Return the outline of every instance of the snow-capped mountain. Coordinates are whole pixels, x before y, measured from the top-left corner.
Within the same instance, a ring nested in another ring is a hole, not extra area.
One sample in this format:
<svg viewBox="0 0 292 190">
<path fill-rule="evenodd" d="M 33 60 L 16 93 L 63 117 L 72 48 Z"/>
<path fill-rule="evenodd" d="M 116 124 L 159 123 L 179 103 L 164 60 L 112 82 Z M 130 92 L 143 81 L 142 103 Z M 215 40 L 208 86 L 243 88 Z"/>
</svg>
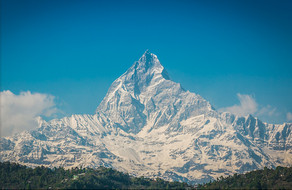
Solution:
<svg viewBox="0 0 292 190">
<path fill-rule="evenodd" d="M 156 55 L 146 51 L 140 59 L 136 62 L 120 77 L 113 82 L 106 95 L 96 110 L 95 115 L 74 115 L 60 119 L 51 120 L 47 122 L 39 118 L 39 126 L 36 130 L 23 132 L 13 136 L 2 138 L 0 142 L 0 161 L 13 161 L 30 166 L 44 165 L 51 167 L 56 167 L 60 166 L 71 167 L 81 166 L 86 167 L 97 167 L 101 165 L 114 168 L 137 176 L 156 177 L 161 177 L 165 179 L 185 181 L 193 183 L 205 182 L 223 175 L 229 175 L 237 172 L 241 173 L 262 167 L 288 166 L 292 165 L 292 124 L 275 125 L 264 123 L 250 115 L 244 117 L 240 117 L 227 113 L 219 113 L 203 98 L 182 88 L 180 84 L 173 82 L 164 68 L 160 63 Z"/>
</svg>

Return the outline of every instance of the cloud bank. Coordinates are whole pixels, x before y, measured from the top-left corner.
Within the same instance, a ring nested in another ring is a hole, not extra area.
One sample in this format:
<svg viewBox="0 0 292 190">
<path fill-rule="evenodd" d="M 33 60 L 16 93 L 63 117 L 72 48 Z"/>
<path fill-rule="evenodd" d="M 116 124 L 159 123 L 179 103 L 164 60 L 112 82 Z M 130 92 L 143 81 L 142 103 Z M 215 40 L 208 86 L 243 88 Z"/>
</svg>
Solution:
<svg viewBox="0 0 292 190">
<path fill-rule="evenodd" d="M 8 136 L 22 131 L 27 130 L 33 129 L 37 127 L 36 116 L 44 116 L 49 117 L 56 113 L 57 109 L 54 102 L 54 96 L 46 94 L 36 93 L 31 93 L 30 91 L 22 92 L 18 95 L 14 94 L 11 91 L 7 90 L 0 93 L 1 107 L 1 125 L 2 129 L 1 136 Z"/>
</svg>

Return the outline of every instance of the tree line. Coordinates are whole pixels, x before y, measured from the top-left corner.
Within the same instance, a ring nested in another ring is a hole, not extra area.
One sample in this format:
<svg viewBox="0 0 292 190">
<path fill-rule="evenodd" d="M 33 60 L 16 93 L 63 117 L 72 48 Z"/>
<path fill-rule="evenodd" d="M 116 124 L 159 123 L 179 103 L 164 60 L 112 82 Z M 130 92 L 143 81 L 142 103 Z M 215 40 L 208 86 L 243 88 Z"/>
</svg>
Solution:
<svg viewBox="0 0 292 190">
<path fill-rule="evenodd" d="M 281 167 L 279 166 L 274 169 L 269 169 L 266 167 L 262 170 L 258 170 L 249 172 L 245 174 L 235 174 L 232 176 L 225 177 L 221 177 L 214 181 L 207 183 L 198 185 L 197 189 L 282 189 L 280 190 L 288 189 L 292 189 L 292 167 Z"/>
<path fill-rule="evenodd" d="M 0 162 L 0 188 L 3 189 L 191 189 L 191 186 L 186 183 L 176 182 L 170 182 L 159 178 L 153 179 L 141 177 L 134 177 L 110 168 L 100 167 L 95 169 L 89 168 L 77 168 L 65 169 L 61 167 L 57 168 L 50 168 L 42 166 L 31 168 L 16 163 L 4 162 Z"/>
<path fill-rule="evenodd" d="M 42 166 L 32 168 L 15 163 L 7 162 L 0 162 L 0 188 L 3 189 L 292 189 L 292 167 L 277 167 L 274 169 L 270 169 L 266 167 L 262 170 L 251 171 L 245 174 L 235 174 L 232 176 L 218 178 L 214 181 L 208 183 L 192 186 L 186 183 L 178 182 L 170 182 L 159 178 L 153 179 L 142 177 L 135 177 L 119 171 L 101 166 L 95 169 L 91 168 L 77 168 L 65 169 L 62 167 L 54 168 L 50 168 Z"/>
</svg>

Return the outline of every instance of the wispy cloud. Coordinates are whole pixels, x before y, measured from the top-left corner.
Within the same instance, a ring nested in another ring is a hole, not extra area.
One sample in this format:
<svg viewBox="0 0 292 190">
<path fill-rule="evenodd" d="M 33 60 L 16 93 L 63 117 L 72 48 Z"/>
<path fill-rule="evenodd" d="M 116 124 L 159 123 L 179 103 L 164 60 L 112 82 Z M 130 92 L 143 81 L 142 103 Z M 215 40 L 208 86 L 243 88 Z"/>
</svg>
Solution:
<svg viewBox="0 0 292 190">
<path fill-rule="evenodd" d="M 268 105 L 264 107 L 263 107 L 257 111 L 257 115 L 260 116 L 273 116 L 278 115 L 277 110 L 278 109 L 271 107 L 273 106 Z"/>
<path fill-rule="evenodd" d="M 292 121 L 292 113 L 290 112 L 289 111 L 286 115 L 287 122 L 288 121 Z"/>
<path fill-rule="evenodd" d="M 250 114 L 254 114 L 258 109 L 258 105 L 253 97 L 249 95 L 246 95 L 238 93 L 237 96 L 240 102 L 240 104 L 238 105 L 232 105 L 234 106 L 219 109 L 219 111 L 229 112 L 235 114 L 235 115 L 244 116 Z"/>
<path fill-rule="evenodd" d="M 268 118 L 277 117 L 280 115 L 277 111 L 277 109 L 269 105 L 263 106 L 258 104 L 253 96 L 245 94 L 242 94 L 238 93 L 237 96 L 239 100 L 240 103 L 238 105 L 234 105 L 230 107 L 227 107 L 219 109 L 219 111 L 224 112 L 229 112 L 239 116 L 245 116 L 249 114 L 262 118 Z M 287 113 L 287 117 L 288 119 L 288 115 Z M 291 118 L 292 120 L 292 116 L 291 114 Z"/>
<path fill-rule="evenodd" d="M 18 95 L 12 93 L 12 92 L 8 90 L 6 91 L 0 92 L 1 104 L 1 116 L 2 136 L 8 136 L 21 131 L 28 130 L 38 127 L 35 118 L 40 115 L 49 117 L 58 112 L 54 102 L 54 96 L 46 94 L 36 93 L 31 93 L 30 91 L 22 92 Z"/>
</svg>

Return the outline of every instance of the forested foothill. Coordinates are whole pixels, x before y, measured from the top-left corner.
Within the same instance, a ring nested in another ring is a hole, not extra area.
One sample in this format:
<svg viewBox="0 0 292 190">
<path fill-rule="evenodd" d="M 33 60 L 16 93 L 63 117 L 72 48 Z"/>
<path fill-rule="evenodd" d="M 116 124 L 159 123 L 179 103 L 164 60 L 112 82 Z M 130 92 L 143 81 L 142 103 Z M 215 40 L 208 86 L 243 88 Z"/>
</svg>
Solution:
<svg viewBox="0 0 292 190">
<path fill-rule="evenodd" d="M 283 189 L 292 189 L 292 167 L 278 167 L 274 169 L 269 169 L 265 167 L 263 170 L 252 171 L 245 174 L 234 174 L 233 176 L 221 177 L 214 181 L 208 183 L 195 185 L 195 186 L 179 182 L 170 182 L 159 178 L 153 179 L 141 177 L 135 177 L 110 168 L 100 167 L 95 169 L 89 168 L 77 168 L 65 169 L 61 167 L 57 168 L 48 168 L 43 166 L 32 168 L 15 163 L 5 162 L 0 162 L 0 188 L 3 189 Z"/>
<path fill-rule="evenodd" d="M 31 168 L 19 164 L 7 162 L 1 163 L 0 161 L 0 188 L 3 189 L 191 189 L 191 186 L 186 183 L 174 182 L 169 182 L 159 178 L 152 179 L 141 177 L 134 177 L 110 168 L 100 167 L 96 169 L 86 168 L 79 168 L 65 169 L 61 167 L 53 169 L 41 166 L 42 167 Z"/>
<path fill-rule="evenodd" d="M 225 177 L 221 177 L 214 181 L 204 184 L 198 185 L 198 189 L 282 189 L 280 190 L 288 189 L 292 189 L 292 167 L 280 167 L 280 166 L 273 169 L 269 169 L 265 167 L 263 170 L 258 170 L 249 172 L 245 174 L 235 174 L 232 176 Z"/>
</svg>

